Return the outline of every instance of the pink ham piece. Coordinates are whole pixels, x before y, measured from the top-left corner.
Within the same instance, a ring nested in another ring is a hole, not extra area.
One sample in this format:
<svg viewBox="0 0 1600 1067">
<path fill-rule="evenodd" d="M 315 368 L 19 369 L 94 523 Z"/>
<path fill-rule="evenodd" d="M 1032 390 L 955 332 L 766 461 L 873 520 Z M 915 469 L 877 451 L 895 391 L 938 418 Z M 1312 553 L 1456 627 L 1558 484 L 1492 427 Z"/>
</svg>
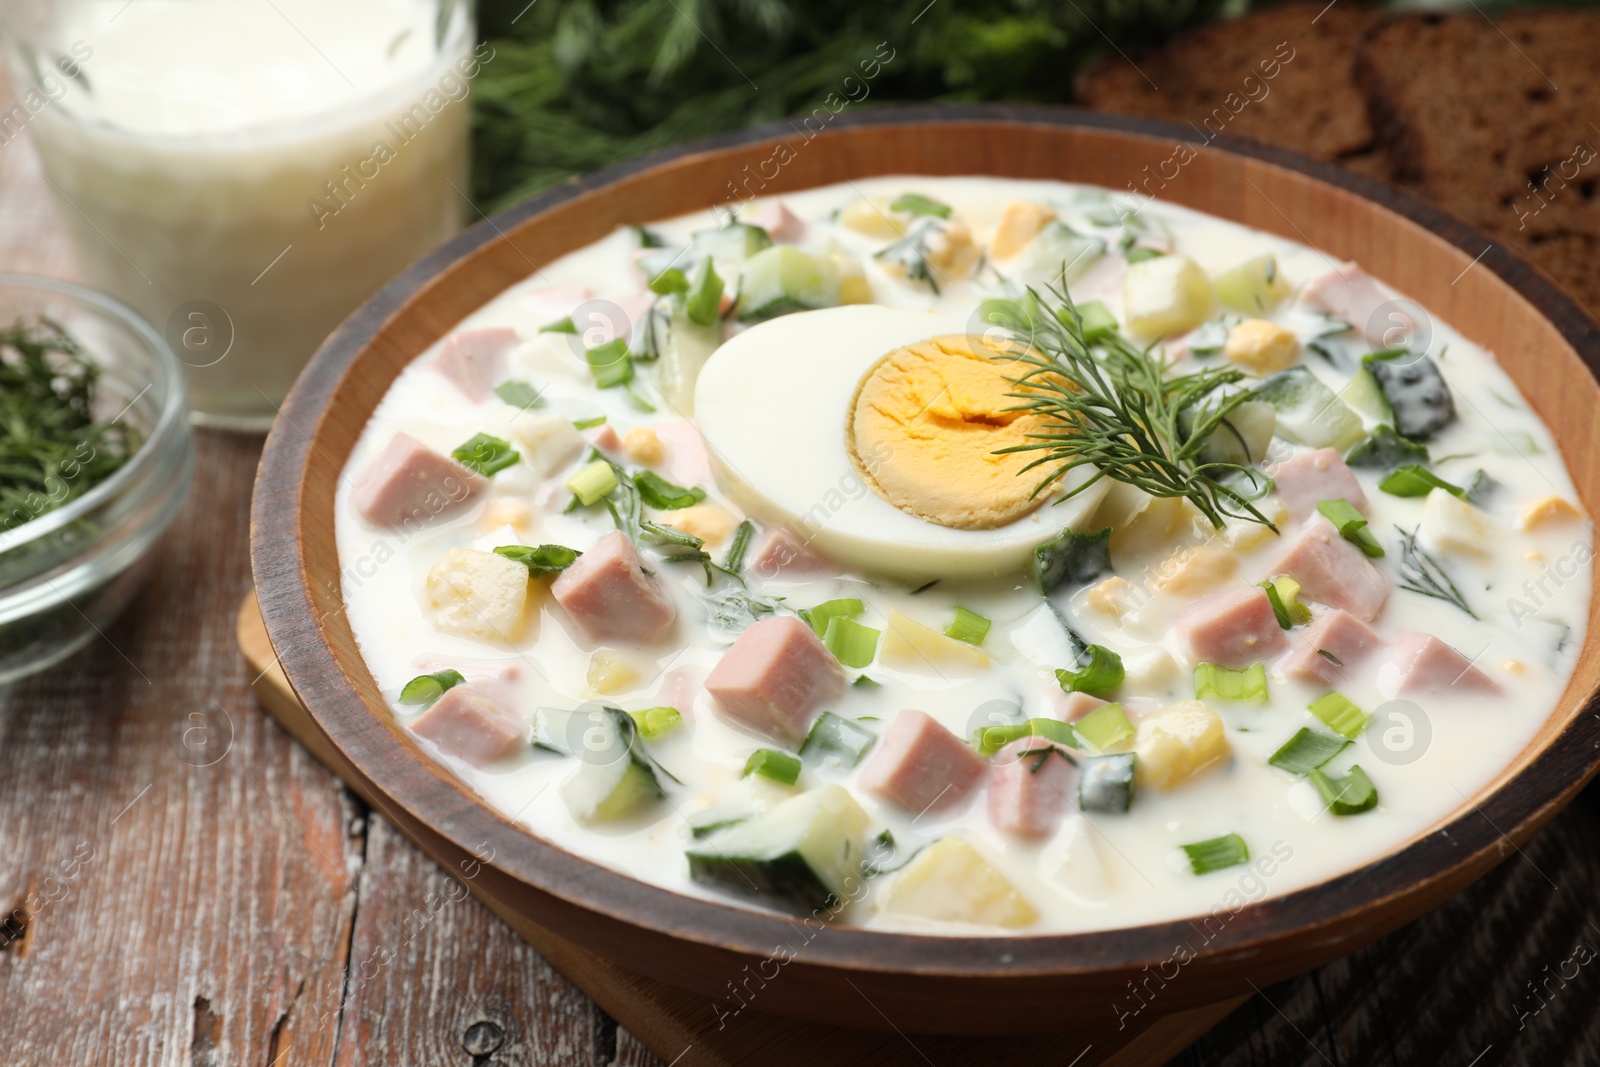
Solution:
<svg viewBox="0 0 1600 1067">
<path fill-rule="evenodd" d="M 987 766 L 964 741 L 921 710 L 905 709 L 895 717 L 862 772 L 859 782 L 862 789 L 904 810 L 918 814 L 943 812 L 963 802 L 986 773 Z"/>
<path fill-rule="evenodd" d="M 1384 306 L 1394 300 L 1376 281 L 1353 262 L 1347 262 L 1307 283 L 1300 296 L 1301 303 L 1351 324 L 1369 343 L 1378 348 L 1393 347 L 1391 340 L 1401 344 L 1418 333 L 1418 325 L 1399 303 L 1385 310 Z"/>
<path fill-rule="evenodd" d="M 505 703 L 499 688 L 484 682 L 467 682 L 455 686 L 448 690 L 410 726 L 413 733 L 432 742 L 443 752 L 481 768 L 511 756 L 527 747 L 526 729 L 522 721 Z"/>
<path fill-rule="evenodd" d="M 744 220 L 765 230 L 776 243 L 797 243 L 805 237 L 806 225 L 801 219 L 790 211 L 784 202 L 777 200 L 772 200 L 764 203 L 753 212 Z"/>
<path fill-rule="evenodd" d="M 1299 522 L 1317 513 L 1317 503 L 1326 500 L 1345 499 L 1363 514 L 1367 514 L 1368 502 L 1357 478 L 1338 453 L 1333 448 L 1325 448 L 1296 456 L 1280 464 L 1271 472 L 1277 493 L 1286 506 L 1292 519 Z"/>
<path fill-rule="evenodd" d="M 588 636 L 596 640 L 615 639 L 653 641 L 663 637 L 675 622 L 676 610 L 672 599 L 656 576 L 648 573 L 639 554 L 621 531 L 613 531 L 584 553 L 552 582 L 551 594 Z"/>
<path fill-rule="evenodd" d="M 1350 678 L 1353 672 L 1383 645 L 1383 641 L 1365 623 L 1344 611 L 1335 609 L 1317 615 L 1304 630 L 1292 631 L 1292 640 L 1296 647 L 1282 667 L 1286 676 L 1297 680 L 1337 685 Z"/>
<path fill-rule="evenodd" d="M 368 463 L 355 480 L 352 501 L 357 511 L 365 520 L 378 526 L 395 527 L 408 521 L 423 524 L 470 501 L 485 488 L 485 480 L 454 460 L 432 450 L 409 434 L 398 431 L 385 447 Z"/>
<path fill-rule="evenodd" d="M 1196 661 L 1212 663 L 1226 668 L 1237 669 L 1275 657 L 1287 647 L 1287 641 L 1264 590 L 1253 586 L 1201 601 L 1178 622 L 1178 629 L 1184 636 Z"/>
<path fill-rule="evenodd" d="M 1053 688 L 1050 692 L 1051 709 L 1057 719 L 1066 722 L 1076 722 L 1095 709 L 1106 704 L 1105 700 L 1081 692 L 1065 693 Z"/>
<path fill-rule="evenodd" d="M 710 463 L 704 440 L 696 426 L 687 419 L 657 425 L 652 428 L 666 448 L 665 474 L 668 479 L 682 486 L 704 486 L 712 483 L 713 477 Z"/>
<path fill-rule="evenodd" d="M 1502 693 L 1501 687 L 1448 644 L 1429 634 L 1407 631 L 1399 634 L 1394 644 L 1391 662 L 1399 671 L 1400 679 L 1396 697 L 1493 696 Z"/>
<path fill-rule="evenodd" d="M 1076 768 L 1051 743 L 1041 737 L 1026 737 L 1010 743 L 996 754 L 988 788 L 988 812 L 991 824 L 1000 832 L 1022 837 L 1038 838 L 1048 836 L 1058 827 L 1070 806 Z"/>
<path fill-rule="evenodd" d="M 746 565 L 752 573 L 763 579 L 801 580 L 832 572 L 832 565 L 786 528 L 776 527 L 766 532 L 750 553 Z"/>
<path fill-rule="evenodd" d="M 620 452 L 622 447 L 621 439 L 614 427 L 608 423 L 592 431 L 590 435 L 590 442 L 597 448 L 603 451 L 615 454 Z"/>
<path fill-rule="evenodd" d="M 745 630 L 706 677 L 705 686 L 723 715 L 756 730 L 797 744 L 805 739 L 813 716 L 842 693 L 846 676 L 839 664 L 808 625 L 792 615 L 763 619 Z"/>
<path fill-rule="evenodd" d="M 1389 581 L 1358 547 L 1343 538 L 1330 522 L 1318 521 L 1305 529 L 1272 569 L 1272 573 L 1288 575 L 1300 583 L 1302 594 L 1305 598 L 1330 607 L 1343 609 L 1362 621 L 1371 623 L 1379 616 L 1390 590 Z"/>
<path fill-rule="evenodd" d="M 449 336 L 432 362 L 432 367 L 468 399 L 481 402 L 489 398 L 495 387 L 505 379 L 507 355 L 521 343 L 519 335 L 512 329 L 504 327 L 488 327 L 461 330 Z"/>
</svg>

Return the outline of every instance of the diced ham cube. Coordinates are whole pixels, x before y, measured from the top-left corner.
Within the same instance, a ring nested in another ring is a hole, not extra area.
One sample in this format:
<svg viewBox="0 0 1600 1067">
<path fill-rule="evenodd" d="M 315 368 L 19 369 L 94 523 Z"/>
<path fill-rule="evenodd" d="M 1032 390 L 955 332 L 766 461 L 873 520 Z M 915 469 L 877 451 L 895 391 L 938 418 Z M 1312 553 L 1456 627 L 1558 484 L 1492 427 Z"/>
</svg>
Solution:
<svg viewBox="0 0 1600 1067">
<path fill-rule="evenodd" d="M 1347 262 L 1307 283 L 1301 294 L 1301 302 L 1351 324 L 1372 345 L 1378 348 L 1394 347 L 1417 335 L 1419 326 L 1398 302 L 1379 316 L 1380 309 L 1394 300 L 1376 281 L 1353 262 Z"/>
<path fill-rule="evenodd" d="M 411 521 L 421 525 L 470 501 L 485 488 L 485 480 L 451 458 L 433 451 L 409 434 L 399 431 L 356 477 L 352 498 L 355 508 L 362 517 L 375 525 L 393 527 Z"/>
<path fill-rule="evenodd" d="M 1057 719 L 1067 722 L 1076 722 L 1095 709 L 1106 704 L 1106 700 L 1081 692 L 1065 693 L 1053 688 L 1050 694 L 1052 711 Z"/>
<path fill-rule="evenodd" d="M 622 446 L 621 439 L 613 426 L 607 423 L 591 431 L 589 439 L 591 444 L 603 451 L 615 454 L 620 453 Z"/>
<path fill-rule="evenodd" d="M 1298 522 L 1316 514 L 1318 503 L 1325 500 L 1345 499 L 1361 513 L 1367 514 L 1368 502 L 1357 478 L 1335 449 L 1325 448 L 1296 456 L 1280 464 L 1271 471 L 1277 493 L 1288 509 L 1291 518 Z"/>
<path fill-rule="evenodd" d="M 482 401 L 490 398 L 495 387 L 506 378 L 506 358 L 521 342 L 519 335 L 512 329 L 504 327 L 485 327 L 457 331 L 449 336 L 432 362 L 431 366 L 468 399 Z"/>
<path fill-rule="evenodd" d="M 1070 806 L 1075 776 L 1074 765 L 1047 740 L 1037 737 L 1028 737 L 1012 742 L 997 753 L 988 786 L 988 813 L 992 825 L 1002 833 L 1033 838 L 1048 836 L 1059 826 Z"/>
<path fill-rule="evenodd" d="M 1399 634 L 1394 644 L 1391 662 L 1398 669 L 1400 679 L 1396 697 L 1491 696 L 1502 693 L 1501 687 L 1450 645 L 1429 634 L 1408 631 Z"/>
<path fill-rule="evenodd" d="M 1382 640 L 1363 622 L 1347 612 L 1336 609 L 1318 614 L 1304 630 L 1291 631 L 1291 641 L 1296 647 L 1282 667 L 1287 677 L 1308 682 L 1320 681 L 1332 685 L 1337 685 L 1349 678 L 1356 669 L 1382 646 Z"/>
<path fill-rule="evenodd" d="M 765 229 L 775 242 L 784 243 L 796 243 L 803 239 L 806 231 L 806 225 L 801 219 L 790 211 L 784 202 L 777 200 L 771 200 L 764 203 L 749 215 L 745 221 Z"/>
<path fill-rule="evenodd" d="M 706 486 L 714 479 L 704 440 L 696 426 L 687 419 L 658 425 L 652 428 L 667 449 L 665 474 L 668 479 L 682 486 Z"/>
<path fill-rule="evenodd" d="M 1237 669 L 1275 657 L 1287 647 L 1287 641 L 1264 590 L 1253 586 L 1199 602 L 1178 622 L 1178 628 L 1185 637 L 1195 661 L 1212 663 L 1226 668 Z"/>
<path fill-rule="evenodd" d="M 640 556 L 621 531 L 612 531 L 582 555 L 555 579 L 551 587 L 553 597 L 591 638 L 651 641 L 661 638 L 672 627 L 676 616 L 675 604 L 657 576 L 648 573 Z"/>
<path fill-rule="evenodd" d="M 448 690 L 410 726 L 413 733 L 433 742 L 441 751 L 481 768 L 513 755 L 528 746 L 524 722 L 506 704 L 498 688 L 486 682 L 467 682 L 455 686 Z"/>
<path fill-rule="evenodd" d="M 961 803 L 984 776 L 988 767 L 965 742 L 921 710 L 905 709 L 895 717 L 862 772 L 859 782 L 861 789 L 905 810 L 916 814 L 943 812 Z"/>
<path fill-rule="evenodd" d="M 718 709 L 728 717 L 754 729 L 796 743 L 804 740 L 814 715 L 842 694 L 845 676 L 839 664 L 808 625 L 792 615 L 763 619 L 746 629 L 707 676 L 704 687 L 714 698 Z"/>
<path fill-rule="evenodd" d="M 833 566 L 787 528 L 775 527 L 766 532 L 752 550 L 745 563 L 751 572 L 764 579 L 803 580 L 832 572 Z"/>
<path fill-rule="evenodd" d="M 1305 529 L 1275 565 L 1273 573 L 1287 574 L 1300 583 L 1302 594 L 1305 598 L 1330 607 L 1343 609 L 1364 622 L 1372 622 L 1378 617 L 1390 591 L 1389 581 L 1357 546 L 1344 539 L 1333 525 L 1326 521 L 1318 521 Z"/>
</svg>

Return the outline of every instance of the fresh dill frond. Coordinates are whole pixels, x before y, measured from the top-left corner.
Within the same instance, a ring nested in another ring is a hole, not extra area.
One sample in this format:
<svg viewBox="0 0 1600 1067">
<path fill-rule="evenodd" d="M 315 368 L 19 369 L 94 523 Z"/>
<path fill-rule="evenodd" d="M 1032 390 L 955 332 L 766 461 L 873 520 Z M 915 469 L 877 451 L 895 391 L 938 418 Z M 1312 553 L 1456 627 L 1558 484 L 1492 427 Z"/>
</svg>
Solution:
<svg viewBox="0 0 1600 1067">
<path fill-rule="evenodd" d="M 1250 397 L 1247 391 L 1221 392 L 1246 377 L 1236 369 L 1212 366 L 1190 374 L 1171 375 L 1169 362 L 1150 348 L 1139 348 L 1114 330 L 1091 346 L 1085 341 L 1081 316 L 1066 290 L 1051 288 L 1052 304 L 1030 287 L 1020 300 L 989 300 L 979 309 L 982 320 L 1005 331 L 1019 346 L 1007 358 L 1027 369 L 1011 379 L 1019 404 L 1012 409 L 1040 416 L 1047 428 L 1027 435 L 1031 442 L 998 450 L 997 454 L 1040 452 L 1020 473 L 1046 468 L 1033 494 L 1045 493 L 1079 467 L 1092 467 L 1091 478 L 1063 495 L 1066 500 L 1106 476 L 1156 497 L 1187 499 L 1218 529 L 1231 517 L 1277 528 L 1254 504 L 1271 489 L 1271 480 L 1251 466 L 1203 459 L 1201 450 L 1212 433 L 1238 433 L 1226 417 Z"/>
<path fill-rule="evenodd" d="M 1417 544 L 1418 529 L 1408 532 L 1398 526 L 1394 527 L 1401 538 L 1400 588 L 1453 604 L 1474 619 L 1478 619 L 1441 565 Z"/>
</svg>

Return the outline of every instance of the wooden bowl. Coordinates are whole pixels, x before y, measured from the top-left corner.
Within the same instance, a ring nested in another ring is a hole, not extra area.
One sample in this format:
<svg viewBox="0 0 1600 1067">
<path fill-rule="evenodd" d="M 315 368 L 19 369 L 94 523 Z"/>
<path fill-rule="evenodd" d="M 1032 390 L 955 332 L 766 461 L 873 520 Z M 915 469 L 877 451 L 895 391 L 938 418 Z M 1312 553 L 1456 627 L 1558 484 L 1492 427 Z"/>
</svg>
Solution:
<svg viewBox="0 0 1600 1067">
<path fill-rule="evenodd" d="M 1600 716 L 1583 714 L 1600 679 L 1600 628 L 1591 605 L 1587 642 L 1557 711 L 1509 767 L 1446 822 L 1375 862 L 1320 884 L 1209 918 L 1077 935 L 939 938 L 800 924 L 775 915 L 681 896 L 594 864 L 526 832 L 481 802 L 397 728 L 362 660 L 343 609 L 334 534 L 334 485 L 369 415 L 404 366 L 465 316 L 545 263 L 616 229 L 723 204 L 732 196 L 768 195 L 877 174 L 971 174 L 1060 179 L 1140 191 L 1311 245 L 1334 260 L 1354 259 L 1493 352 L 1555 433 L 1589 513 L 1600 514 L 1599 328 L 1539 272 L 1461 223 L 1384 185 L 1290 154 L 1239 140 L 1195 147 L 1189 128 L 1059 109 L 919 106 L 836 117 L 814 140 L 786 124 L 714 139 L 574 180 L 483 222 L 412 267 L 340 326 L 301 376 L 267 442 L 253 502 L 252 559 L 263 615 L 284 668 L 314 720 L 384 814 L 503 912 L 520 915 L 628 968 L 724 1002 L 841 1025 L 933 1033 L 989 1033 L 1109 1026 L 1147 1002 L 1152 1015 L 1217 1001 L 1324 964 L 1423 914 L 1506 858 L 1579 790 L 1600 765 Z"/>
</svg>

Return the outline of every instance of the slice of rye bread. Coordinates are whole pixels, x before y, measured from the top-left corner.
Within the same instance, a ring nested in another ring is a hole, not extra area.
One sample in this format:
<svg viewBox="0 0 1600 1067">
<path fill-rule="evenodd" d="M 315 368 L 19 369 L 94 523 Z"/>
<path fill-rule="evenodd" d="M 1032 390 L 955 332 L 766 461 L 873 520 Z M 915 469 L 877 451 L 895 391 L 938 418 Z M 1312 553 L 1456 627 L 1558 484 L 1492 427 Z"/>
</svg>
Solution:
<svg viewBox="0 0 1600 1067">
<path fill-rule="evenodd" d="M 1249 137 L 1383 177 L 1386 171 L 1353 70 L 1358 41 L 1385 16 L 1356 0 L 1289 0 L 1234 19 L 1205 24 L 1180 34 L 1158 49 L 1122 55 L 1110 53 L 1084 71 L 1076 86 L 1079 101 L 1094 109 L 1165 119 L 1191 125 L 1203 140 L 1220 133 Z M 1263 77 L 1276 59 L 1276 77 Z"/>
<path fill-rule="evenodd" d="M 1369 93 L 1370 112 L 1399 176 L 1453 213 L 1482 228 L 1537 263 L 1596 314 L 1600 314 L 1600 55 L 1600 14 L 1562 11 L 1513 12 L 1492 23 L 1478 14 L 1402 16 L 1372 32 L 1361 48 L 1356 74 Z"/>
</svg>

